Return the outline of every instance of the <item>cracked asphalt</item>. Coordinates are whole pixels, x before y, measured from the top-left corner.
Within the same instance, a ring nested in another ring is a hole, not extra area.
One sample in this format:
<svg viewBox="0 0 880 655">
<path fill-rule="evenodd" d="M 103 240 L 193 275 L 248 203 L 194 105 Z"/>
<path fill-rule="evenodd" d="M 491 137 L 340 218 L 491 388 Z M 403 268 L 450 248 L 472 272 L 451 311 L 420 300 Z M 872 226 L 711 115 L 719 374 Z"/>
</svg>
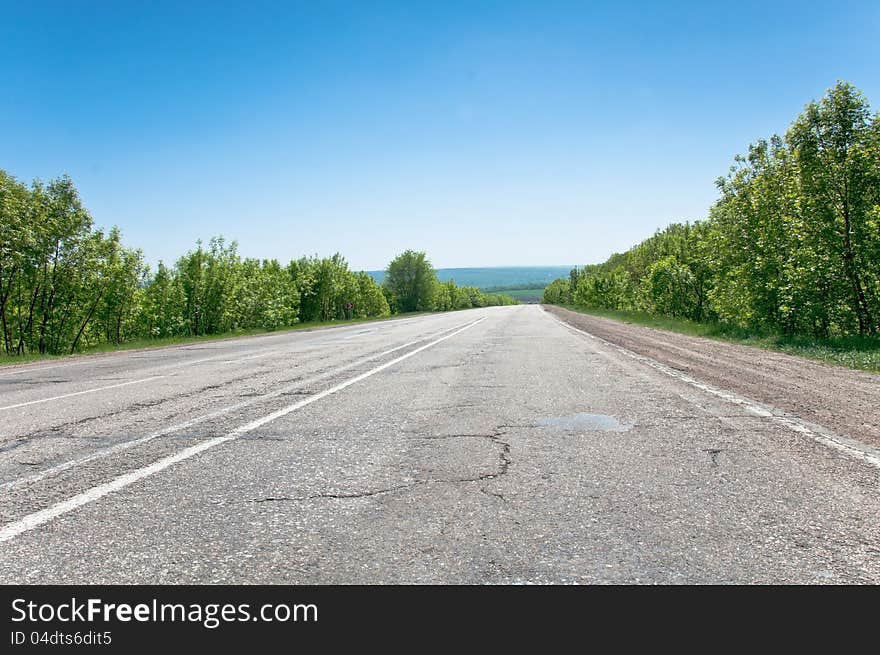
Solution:
<svg viewBox="0 0 880 655">
<path fill-rule="evenodd" d="M 880 477 L 877 467 L 626 356 L 608 344 L 573 332 L 534 305 L 477 310 L 0 369 L 0 583 L 877 583 L 880 579 Z"/>
</svg>

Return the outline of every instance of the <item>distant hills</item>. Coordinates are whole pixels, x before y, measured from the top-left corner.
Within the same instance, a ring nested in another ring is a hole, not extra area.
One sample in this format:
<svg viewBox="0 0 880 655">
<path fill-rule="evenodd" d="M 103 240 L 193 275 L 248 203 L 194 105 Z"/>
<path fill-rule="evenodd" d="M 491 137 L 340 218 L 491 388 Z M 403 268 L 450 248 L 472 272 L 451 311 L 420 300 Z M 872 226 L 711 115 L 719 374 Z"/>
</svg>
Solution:
<svg viewBox="0 0 880 655">
<path fill-rule="evenodd" d="M 536 267 L 494 267 L 472 268 L 453 268 L 437 269 L 437 274 L 440 281 L 452 280 L 460 286 L 475 286 L 483 290 L 494 291 L 504 288 L 508 289 L 541 288 L 559 277 L 568 277 L 571 266 L 540 266 Z M 384 277 L 384 271 L 367 271 L 377 282 L 381 283 Z"/>
</svg>

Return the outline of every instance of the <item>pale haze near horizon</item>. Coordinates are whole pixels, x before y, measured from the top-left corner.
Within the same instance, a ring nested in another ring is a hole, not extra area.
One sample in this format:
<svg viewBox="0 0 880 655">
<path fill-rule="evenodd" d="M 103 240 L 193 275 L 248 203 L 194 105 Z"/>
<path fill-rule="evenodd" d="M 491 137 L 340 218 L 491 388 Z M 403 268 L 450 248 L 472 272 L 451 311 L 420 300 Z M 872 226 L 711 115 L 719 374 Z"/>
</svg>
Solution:
<svg viewBox="0 0 880 655">
<path fill-rule="evenodd" d="M 172 262 L 198 240 L 221 234 L 238 242 L 242 255 L 287 260 L 301 255 L 343 253 L 354 269 L 381 270 L 394 255 L 407 248 L 425 250 L 436 267 L 582 264 L 604 260 L 673 221 L 702 219 L 717 196 L 714 181 L 753 140 L 783 132 L 803 107 L 841 78 L 851 82 L 880 107 L 879 3 L 750 3 L 709 7 L 702 3 L 628 3 L 411 3 L 245 4 L 49 4 L 4 3 L 0 48 L 5 64 L 0 167 L 23 180 L 71 174 L 98 226 L 119 225 L 126 244 L 142 248 L 148 261 Z"/>
</svg>

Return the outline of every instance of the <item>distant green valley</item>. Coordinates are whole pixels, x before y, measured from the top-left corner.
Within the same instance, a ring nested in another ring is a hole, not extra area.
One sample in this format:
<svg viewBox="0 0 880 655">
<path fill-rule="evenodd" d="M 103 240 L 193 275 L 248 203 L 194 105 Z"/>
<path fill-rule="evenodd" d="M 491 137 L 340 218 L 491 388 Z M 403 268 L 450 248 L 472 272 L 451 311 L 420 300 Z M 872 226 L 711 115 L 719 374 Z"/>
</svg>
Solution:
<svg viewBox="0 0 880 655">
<path fill-rule="evenodd" d="M 538 266 L 532 267 L 514 266 L 510 267 L 441 268 L 436 270 L 438 279 L 442 282 L 453 280 L 458 286 L 473 286 L 489 293 L 502 293 L 524 302 L 538 302 L 545 287 L 556 278 L 567 277 L 572 266 Z M 385 271 L 367 271 L 380 285 L 384 279 Z"/>
</svg>

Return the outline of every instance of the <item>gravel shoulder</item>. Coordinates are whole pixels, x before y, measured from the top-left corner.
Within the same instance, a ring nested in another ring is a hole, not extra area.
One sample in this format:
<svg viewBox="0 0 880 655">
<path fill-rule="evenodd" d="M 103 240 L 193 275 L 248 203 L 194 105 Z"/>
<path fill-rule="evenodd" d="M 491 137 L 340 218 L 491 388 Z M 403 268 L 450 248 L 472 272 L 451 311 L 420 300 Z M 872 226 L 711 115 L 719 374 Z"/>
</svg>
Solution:
<svg viewBox="0 0 880 655">
<path fill-rule="evenodd" d="M 833 366 L 781 353 L 776 353 L 758 348 L 664 331 L 579 313 L 555 306 L 545 305 L 547 311 L 566 323 L 641 355 L 646 356 L 703 381 L 762 403 L 768 404 L 873 446 L 880 446 L 880 375 Z"/>
</svg>

